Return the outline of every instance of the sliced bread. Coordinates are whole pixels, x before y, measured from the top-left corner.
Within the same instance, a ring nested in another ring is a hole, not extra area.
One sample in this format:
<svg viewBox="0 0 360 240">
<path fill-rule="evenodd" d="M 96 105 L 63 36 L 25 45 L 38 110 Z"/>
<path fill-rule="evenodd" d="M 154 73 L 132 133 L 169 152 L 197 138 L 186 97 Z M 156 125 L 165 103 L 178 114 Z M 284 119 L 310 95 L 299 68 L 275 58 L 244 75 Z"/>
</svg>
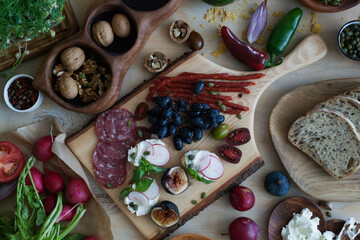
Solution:
<svg viewBox="0 0 360 240">
<path fill-rule="evenodd" d="M 354 89 L 346 92 L 343 94 L 341 95 L 345 97 L 351 98 L 359 102 L 360 102 L 360 87 L 358 87 Z"/>
<path fill-rule="evenodd" d="M 345 178 L 355 172 L 360 166 L 360 140 L 359 135 L 353 124 L 339 114 L 330 111 L 322 110 L 308 112 L 307 116 L 301 117 L 294 122 L 289 131 L 288 137 L 291 143 L 308 155 L 331 175 L 339 179 Z"/>
<path fill-rule="evenodd" d="M 341 114 L 351 121 L 355 126 L 358 132 L 360 132 L 360 102 L 351 98 L 349 98 L 342 96 L 337 96 L 333 98 L 332 98 L 325 102 L 323 102 L 319 104 L 315 107 L 313 111 L 315 110 L 319 110 L 324 109 L 322 110 L 337 112 L 337 114 Z"/>
</svg>

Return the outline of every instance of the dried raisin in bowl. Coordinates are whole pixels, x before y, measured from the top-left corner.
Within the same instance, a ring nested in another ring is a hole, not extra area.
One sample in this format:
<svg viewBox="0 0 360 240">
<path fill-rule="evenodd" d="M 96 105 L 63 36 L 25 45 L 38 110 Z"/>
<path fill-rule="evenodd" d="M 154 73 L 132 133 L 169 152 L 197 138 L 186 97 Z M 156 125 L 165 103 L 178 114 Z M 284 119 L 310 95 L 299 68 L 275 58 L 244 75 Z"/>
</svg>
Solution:
<svg viewBox="0 0 360 240">
<path fill-rule="evenodd" d="M 18 112 L 30 112 L 36 110 L 41 104 L 43 100 L 43 94 L 32 86 L 33 77 L 29 75 L 25 74 L 21 74 L 14 76 L 8 80 L 5 86 L 4 91 L 4 99 L 8 107 L 12 110 Z M 24 89 L 21 91 L 19 91 L 19 88 Z"/>
</svg>

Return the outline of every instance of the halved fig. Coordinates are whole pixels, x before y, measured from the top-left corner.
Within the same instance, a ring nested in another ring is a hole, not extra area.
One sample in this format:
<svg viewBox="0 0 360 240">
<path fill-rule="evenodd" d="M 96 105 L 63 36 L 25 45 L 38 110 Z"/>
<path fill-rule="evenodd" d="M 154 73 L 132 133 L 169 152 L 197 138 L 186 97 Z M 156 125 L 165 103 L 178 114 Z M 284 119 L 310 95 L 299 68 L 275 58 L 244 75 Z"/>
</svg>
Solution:
<svg viewBox="0 0 360 240">
<path fill-rule="evenodd" d="M 239 128 L 232 131 L 227 135 L 226 140 L 228 144 L 236 146 L 245 144 L 251 140 L 251 138 L 250 131 L 246 128 Z"/>
<path fill-rule="evenodd" d="M 174 225 L 178 222 L 180 218 L 180 214 L 178 208 L 173 202 L 167 201 L 162 201 L 154 206 L 151 211 L 151 218 L 154 222 L 156 224 L 161 227 L 165 228 L 170 227 Z"/>
<path fill-rule="evenodd" d="M 166 192 L 175 195 L 179 194 L 183 192 L 188 188 L 189 184 L 189 180 L 187 175 L 184 169 L 178 166 L 173 166 L 175 167 L 170 168 L 164 172 L 164 173 L 161 180 L 162 185 Z"/>
<path fill-rule="evenodd" d="M 238 149 L 238 148 L 231 145 L 229 145 L 225 144 L 218 147 L 218 153 L 222 159 L 223 159 L 229 162 L 230 163 L 235 164 L 239 162 L 241 158 L 242 154 L 241 150 Z"/>
</svg>

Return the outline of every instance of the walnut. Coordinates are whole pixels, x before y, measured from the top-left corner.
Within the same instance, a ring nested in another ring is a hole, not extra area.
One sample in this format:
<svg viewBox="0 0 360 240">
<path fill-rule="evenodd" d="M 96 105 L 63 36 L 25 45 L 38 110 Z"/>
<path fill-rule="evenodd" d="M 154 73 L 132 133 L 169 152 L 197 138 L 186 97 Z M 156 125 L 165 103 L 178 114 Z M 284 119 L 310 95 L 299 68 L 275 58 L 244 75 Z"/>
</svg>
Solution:
<svg viewBox="0 0 360 240">
<path fill-rule="evenodd" d="M 163 71 L 166 67 L 167 66 L 167 62 L 166 58 L 164 54 L 160 52 L 152 52 L 147 58 L 144 65 L 146 68 L 148 70 L 155 73 Z"/>
<path fill-rule="evenodd" d="M 61 55 L 61 62 L 64 67 L 68 70 L 70 71 L 74 71 L 80 68 L 83 63 L 84 63 L 85 59 L 85 55 L 84 51 L 81 48 L 77 47 L 71 47 L 64 50 Z"/>
<path fill-rule="evenodd" d="M 99 21 L 95 23 L 92 28 L 92 35 L 94 39 L 100 46 L 107 47 L 114 41 L 114 34 L 111 26 L 108 22 L 104 21 Z"/>
<path fill-rule="evenodd" d="M 178 20 L 171 24 L 170 29 L 170 38 L 174 41 L 180 44 L 184 42 L 189 38 L 190 32 L 190 26 L 185 22 L 181 20 Z"/>
<path fill-rule="evenodd" d="M 59 90 L 63 97 L 64 97 L 67 99 L 74 99 L 78 94 L 78 88 L 77 83 L 74 79 L 70 77 L 67 77 L 59 81 L 58 86 Z"/>
<path fill-rule="evenodd" d="M 61 64 L 59 64 L 55 66 L 53 70 L 53 74 L 57 76 L 57 77 L 61 76 L 64 72 L 65 71 L 65 67 Z"/>
<path fill-rule="evenodd" d="M 92 73 L 97 70 L 97 66 L 98 67 L 95 60 L 91 59 L 87 59 L 89 60 L 86 60 L 84 66 L 83 65 L 82 71 L 84 74 L 88 74 Z"/>
<path fill-rule="evenodd" d="M 131 29 L 130 23 L 128 17 L 123 14 L 115 14 L 112 19 L 111 25 L 114 32 L 118 37 L 123 38 L 127 37 L 130 35 Z"/>
</svg>

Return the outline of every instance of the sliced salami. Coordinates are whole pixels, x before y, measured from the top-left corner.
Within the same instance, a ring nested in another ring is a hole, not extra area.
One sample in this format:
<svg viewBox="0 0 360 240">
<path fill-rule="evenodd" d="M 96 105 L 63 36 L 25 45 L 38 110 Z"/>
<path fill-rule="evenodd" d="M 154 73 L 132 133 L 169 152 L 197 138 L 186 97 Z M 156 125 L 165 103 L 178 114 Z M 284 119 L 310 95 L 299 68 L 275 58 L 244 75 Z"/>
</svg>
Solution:
<svg viewBox="0 0 360 240">
<path fill-rule="evenodd" d="M 115 188 L 119 186 L 124 183 L 127 174 L 126 165 L 126 159 L 120 159 L 114 168 L 97 168 L 94 164 L 94 173 L 97 180 L 101 185 L 107 188 Z"/>
<path fill-rule="evenodd" d="M 107 136 L 106 140 L 109 141 L 121 141 L 128 140 L 134 138 L 135 138 L 136 122 L 134 119 L 134 115 L 129 111 L 125 109 L 118 109 L 114 110 L 111 110 L 107 116 L 104 122 L 104 126 L 105 132 Z"/>
<path fill-rule="evenodd" d="M 108 111 L 101 113 L 97 118 L 95 124 L 95 130 L 98 137 L 101 141 L 105 141 L 107 137 L 107 135 L 105 131 L 105 123 L 106 117 L 109 113 L 109 111 Z"/>
</svg>

